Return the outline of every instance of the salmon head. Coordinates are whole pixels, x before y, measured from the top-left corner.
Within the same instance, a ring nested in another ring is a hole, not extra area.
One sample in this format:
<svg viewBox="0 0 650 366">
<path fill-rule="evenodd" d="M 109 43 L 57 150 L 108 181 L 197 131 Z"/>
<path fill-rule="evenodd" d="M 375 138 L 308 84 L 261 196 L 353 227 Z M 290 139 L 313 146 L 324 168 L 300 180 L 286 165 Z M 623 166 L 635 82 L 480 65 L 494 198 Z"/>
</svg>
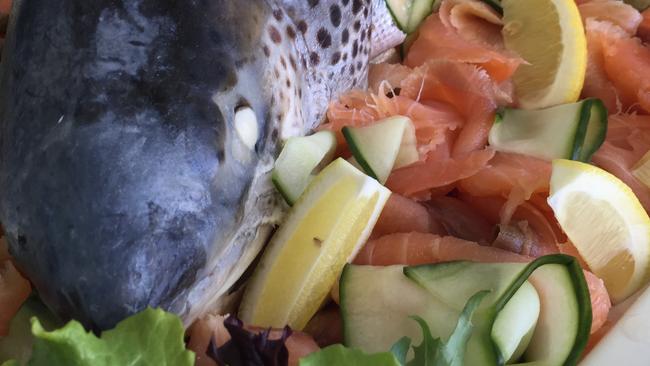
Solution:
<svg viewBox="0 0 650 366">
<path fill-rule="evenodd" d="M 341 0 L 337 1 L 205 0 L 180 1 L 158 0 L 16 0 L 2 58 L 0 97 L 0 216 L 13 257 L 49 307 L 64 318 L 74 318 L 95 329 L 107 329 L 126 316 L 150 306 L 173 310 L 188 323 L 204 312 L 222 305 L 224 297 L 256 256 L 282 213 L 282 203 L 270 184 L 269 173 L 283 137 L 305 133 L 322 120 L 327 102 L 342 90 L 365 83 L 371 44 L 374 7 L 384 20 L 389 18 L 381 1 Z"/>
</svg>

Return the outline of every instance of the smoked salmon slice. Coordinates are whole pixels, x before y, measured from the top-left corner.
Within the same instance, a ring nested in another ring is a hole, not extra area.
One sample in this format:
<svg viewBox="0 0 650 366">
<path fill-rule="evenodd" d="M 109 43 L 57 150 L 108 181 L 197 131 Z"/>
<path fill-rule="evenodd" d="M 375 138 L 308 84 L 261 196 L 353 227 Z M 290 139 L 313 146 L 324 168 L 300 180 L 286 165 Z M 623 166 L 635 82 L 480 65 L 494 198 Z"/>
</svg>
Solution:
<svg viewBox="0 0 650 366">
<path fill-rule="evenodd" d="M 31 292 L 31 284 L 24 278 L 21 275 L 10 260 L 5 260 L 0 263 L 0 337 L 6 336 L 9 329 L 9 324 L 14 315 L 18 312 L 23 303 L 29 296 Z"/>
<path fill-rule="evenodd" d="M 531 202 L 524 202 L 516 208 L 510 220 L 506 222 L 501 222 L 501 211 L 507 200 L 501 197 L 476 197 L 466 194 L 462 194 L 458 197 L 466 203 L 477 213 L 483 217 L 495 228 L 499 229 L 500 240 L 508 239 L 517 240 L 530 239 L 522 242 L 520 246 L 516 245 L 502 248 L 524 255 L 534 257 L 559 252 L 558 244 L 567 241 L 552 213 L 548 215 Z M 529 229 L 531 235 L 524 237 L 507 237 L 507 235 L 515 235 L 519 230 L 525 235 Z"/>
<path fill-rule="evenodd" d="M 634 35 L 643 19 L 642 15 L 633 7 L 619 0 L 593 0 L 580 4 L 578 8 L 584 23 L 589 19 L 609 22 L 621 28 L 630 35 Z"/>
<path fill-rule="evenodd" d="M 588 44 L 588 58 L 587 76 L 583 90 L 583 96 L 601 98 L 611 113 L 624 112 L 635 110 L 650 112 L 650 48 L 642 43 L 640 39 L 632 36 L 622 28 L 610 22 L 587 19 L 585 26 Z"/>
<path fill-rule="evenodd" d="M 502 43 L 499 32 L 500 25 L 477 19 L 477 17 L 467 13 L 467 8 L 476 6 L 484 8 L 487 6 L 478 5 L 473 0 L 471 5 L 462 5 L 462 15 L 454 1 L 443 1 L 441 8 L 441 13 L 430 15 L 419 28 L 418 35 L 408 52 L 404 64 L 413 67 L 420 66 L 430 61 L 445 60 L 473 64 L 483 68 L 495 82 L 500 83 L 509 79 L 523 61 L 518 56 L 508 53 L 501 47 L 497 47 L 478 40 L 480 32 L 479 28 L 487 27 L 487 31 L 482 33 L 490 39 L 497 39 Z M 441 17 L 445 19 L 447 24 L 443 23 Z"/>
<path fill-rule="evenodd" d="M 476 174 L 460 181 L 458 186 L 461 191 L 476 197 L 483 197 L 498 196 L 508 199 L 501 209 L 501 223 L 508 223 L 518 206 L 530 198 L 535 193 L 541 193 L 548 192 L 552 166 L 549 162 L 524 155 L 509 153 L 497 152 L 487 166 Z"/>
<path fill-rule="evenodd" d="M 529 262 L 532 258 L 495 248 L 479 245 L 475 243 L 451 237 L 443 237 L 431 234 L 413 233 L 406 234 L 393 234 L 368 242 L 354 260 L 354 264 L 384 266 L 397 264 L 414 265 L 459 260 L 466 260 L 491 263 L 508 262 Z M 608 294 L 603 282 L 589 271 L 585 271 L 585 278 L 589 287 L 592 305 L 592 324 L 591 333 L 596 332 L 605 322 L 611 306 Z"/>
<path fill-rule="evenodd" d="M 380 237 L 388 234 L 399 233 L 418 232 L 429 233 L 444 234 L 445 230 L 439 222 L 433 219 L 424 205 L 406 197 L 393 193 L 387 201 L 373 230 L 371 237 Z"/>
<path fill-rule="evenodd" d="M 0 14 L 9 14 L 9 12 L 10 12 L 13 0 L 0 0 Z"/>
<path fill-rule="evenodd" d="M 456 197 L 446 196 L 434 197 L 426 203 L 433 218 L 437 222 L 444 228 L 443 234 L 478 243 L 482 245 L 490 245 L 495 238 L 496 226 L 488 220 L 470 205 Z"/>
<path fill-rule="evenodd" d="M 368 80 L 369 90 L 376 94 L 377 94 L 382 83 L 386 82 L 393 88 L 399 88 L 402 82 L 413 70 L 409 67 L 401 64 L 381 63 L 376 64 L 371 64 L 369 68 Z"/>
<path fill-rule="evenodd" d="M 462 38 L 468 41 L 485 44 L 501 50 L 505 49 L 501 30 L 503 26 L 503 22 L 500 15 L 491 7 L 486 2 L 478 0 L 444 0 L 441 3 L 438 13 L 440 19 L 445 26 L 449 29 L 455 30 Z"/>
<path fill-rule="evenodd" d="M 594 155 L 592 160 L 595 164 L 613 174 L 627 184 L 633 191 L 645 209 L 650 213 L 650 189 L 638 180 L 631 172 L 632 168 L 650 148 L 650 116 L 631 114 L 618 114 L 609 117 L 607 137 L 600 149 Z"/>
<path fill-rule="evenodd" d="M 421 194 L 435 188 L 444 187 L 456 182 L 461 179 L 473 176 L 485 167 L 494 155 L 494 151 L 490 149 L 471 151 L 464 155 L 457 157 L 451 157 L 447 159 L 427 159 L 423 162 L 414 164 L 394 171 L 387 180 L 386 185 L 392 191 L 409 197 L 420 196 Z"/>
<path fill-rule="evenodd" d="M 423 102 L 442 102 L 452 105 L 463 117 L 465 121 L 452 147 L 452 156 L 457 157 L 485 147 L 490 129 L 494 121 L 496 107 L 512 102 L 512 96 L 500 89 L 485 71 L 480 69 L 476 66 L 452 61 L 430 61 L 415 69 L 402 83 L 401 95 Z"/>
<path fill-rule="evenodd" d="M 643 40 L 645 43 L 650 42 L 650 8 L 645 10 L 645 11 L 641 13 L 642 17 L 642 20 L 637 30 L 637 36 Z"/>
<path fill-rule="evenodd" d="M 344 126 L 366 126 L 387 117 L 398 115 L 402 115 L 410 118 L 415 126 L 419 153 L 423 156 L 447 139 L 446 131 L 455 130 L 464 124 L 463 118 L 451 105 L 440 102 L 420 103 L 411 98 L 396 94 L 398 93 L 390 88 L 388 82 L 384 82 L 378 94 L 356 90 L 345 94 L 338 100 L 331 103 L 327 113 L 328 122 L 321 126 L 322 129 L 329 129 L 338 133 L 340 142 L 344 141 L 340 132 Z"/>
</svg>

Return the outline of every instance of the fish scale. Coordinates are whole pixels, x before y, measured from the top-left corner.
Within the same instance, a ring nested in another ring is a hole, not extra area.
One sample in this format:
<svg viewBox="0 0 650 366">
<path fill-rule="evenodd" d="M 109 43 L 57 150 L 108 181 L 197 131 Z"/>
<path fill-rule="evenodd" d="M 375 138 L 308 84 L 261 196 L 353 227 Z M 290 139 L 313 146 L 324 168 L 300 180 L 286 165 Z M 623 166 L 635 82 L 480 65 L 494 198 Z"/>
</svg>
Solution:
<svg viewBox="0 0 650 366">
<path fill-rule="evenodd" d="M 14 260 L 36 287 L 43 301 L 64 319 L 74 318 L 95 329 L 108 329 L 123 318 L 149 306 L 162 307 L 180 314 L 187 325 L 207 311 L 225 311 L 235 284 L 260 251 L 286 207 L 271 185 L 270 172 L 284 137 L 308 133 L 322 121 L 329 101 L 351 87 L 365 87 L 370 56 L 399 42 L 404 35 L 392 25 L 383 0 L 294 1 L 252 0 L 196 0 L 189 2 L 171 2 L 160 0 L 17 0 L 14 5 L 3 53 L 0 89 L 0 216 Z M 252 110 L 255 119 L 242 122 L 237 117 L 242 110 Z M 257 138 L 252 144 L 241 137 L 242 128 Z"/>
</svg>

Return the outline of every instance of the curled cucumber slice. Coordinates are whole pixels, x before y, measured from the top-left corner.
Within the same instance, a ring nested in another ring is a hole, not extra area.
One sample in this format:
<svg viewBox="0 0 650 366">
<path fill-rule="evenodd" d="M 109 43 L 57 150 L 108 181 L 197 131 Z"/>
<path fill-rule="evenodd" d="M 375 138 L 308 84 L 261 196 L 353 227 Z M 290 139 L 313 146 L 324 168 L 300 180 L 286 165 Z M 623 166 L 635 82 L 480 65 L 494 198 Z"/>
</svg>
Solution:
<svg viewBox="0 0 650 366">
<path fill-rule="evenodd" d="M 547 160 L 551 160 L 560 158 L 588 162 L 604 141 L 607 130 L 607 110 L 602 102 L 598 99 L 586 99 L 576 103 L 565 104 L 538 110 L 530 110 L 506 108 L 499 111 L 489 135 L 489 143 L 495 149 L 500 151 L 524 154 Z"/>
<path fill-rule="evenodd" d="M 333 132 L 329 131 L 321 131 L 309 136 L 299 137 L 294 137 L 287 140 L 278 158 L 275 163 L 272 175 L 272 180 L 275 186 L 285 199 L 289 205 L 293 205 L 298 199 L 315 175 L 325 166 L 332 161 L 336 147 L 336 138 Z"/>
<path fill-rule="evenodd" d="M 357 164 L 370 176 L 376 179 L 381 183 L 385 183 L 392 170 L 411 164 L 419 160 L 415 130 L 412 122 L 409 118 L 402 116 L 388 117 L 371 125 L 360 127 L 344 127 L 342 132 Z"/>
</svg>

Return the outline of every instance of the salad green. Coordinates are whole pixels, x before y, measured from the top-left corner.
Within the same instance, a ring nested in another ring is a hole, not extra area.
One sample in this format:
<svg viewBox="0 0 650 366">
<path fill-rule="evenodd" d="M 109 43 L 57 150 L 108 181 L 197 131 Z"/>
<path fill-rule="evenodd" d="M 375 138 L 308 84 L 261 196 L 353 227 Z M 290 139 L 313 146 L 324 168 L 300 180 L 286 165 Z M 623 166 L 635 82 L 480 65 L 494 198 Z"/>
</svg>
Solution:
<svg viewBox="0 0 650 366">
<path fill-rule="evenodd" d="M 177 316 L 159 309 L 147 309 L 120 322 L 114 329 L 103 332 L 99 338 L 91 332 L 87 332 L 79 322 L 72 320 L 62 328 L 51 331 L 45 330 L 37 317 L 31 319 L 34 339 L 32 355 L 26 365 L 31 366 L 99 366 L 120 365 L 143 366 L 194 366 L 194 353 L 185 349 L 183 324 Z M 13 360 L 3 363 L 3 366 L 19 365 L 18 361 Z"/>
<path fill-rule="evenodd" d="M 367 354 L 356 348 L 348 348 L 339 344 L 330 346 L 312 354 L 300 361 L 300 366 L 354 365 L 363 366 L 462 366 L 466 347 L 473 328 L 471 318 L 483 299 L 490 291 L 480 291 L 471 297 L 468 301 L 460 315 L 456 326 L 448 341 L 445 342 L 439 338 L 434 339 L 426 322 L 418 316 L 410 317 L 420 325 L 422 333 L 422 342 L 417 346 L 413 345 L 413 359 L 406 363 L 406 356 L 411 345 L 411 338 L 403 337 L 394 344 L 388 352 Z"/>
</svg>

